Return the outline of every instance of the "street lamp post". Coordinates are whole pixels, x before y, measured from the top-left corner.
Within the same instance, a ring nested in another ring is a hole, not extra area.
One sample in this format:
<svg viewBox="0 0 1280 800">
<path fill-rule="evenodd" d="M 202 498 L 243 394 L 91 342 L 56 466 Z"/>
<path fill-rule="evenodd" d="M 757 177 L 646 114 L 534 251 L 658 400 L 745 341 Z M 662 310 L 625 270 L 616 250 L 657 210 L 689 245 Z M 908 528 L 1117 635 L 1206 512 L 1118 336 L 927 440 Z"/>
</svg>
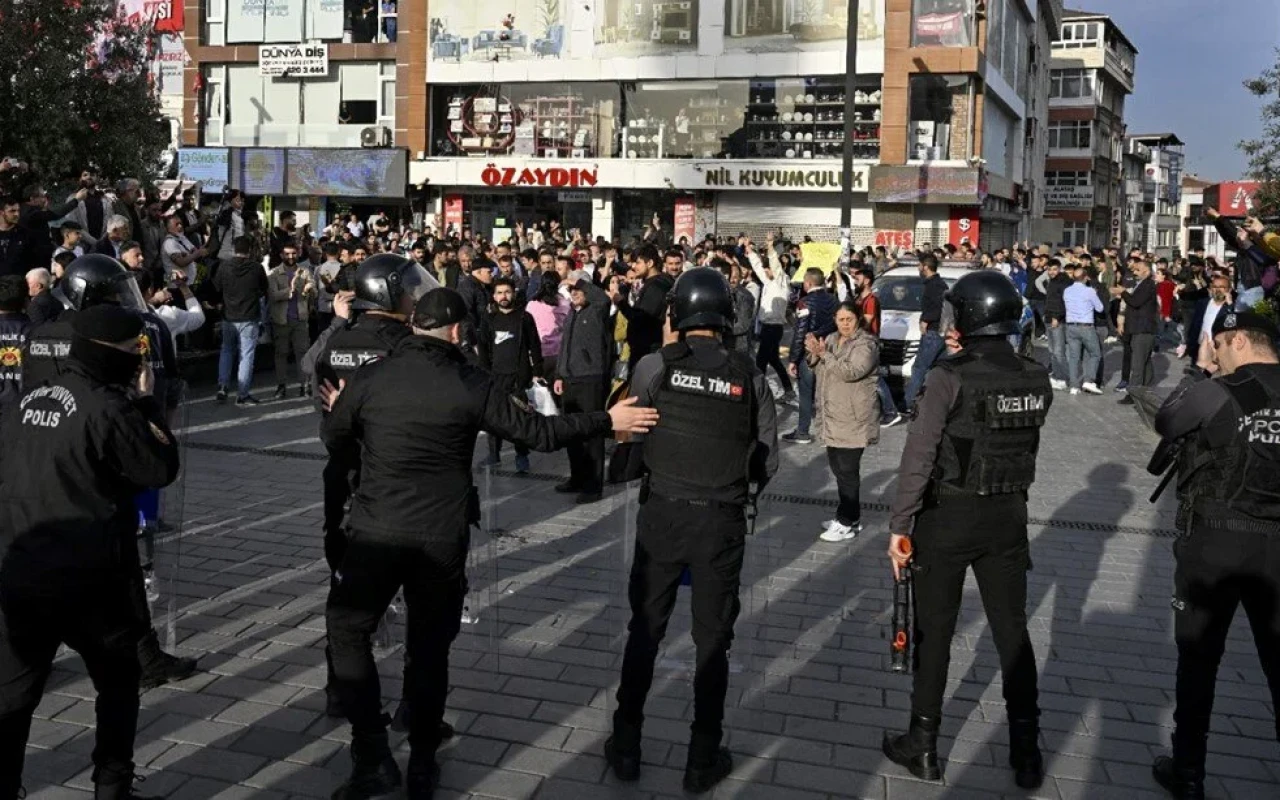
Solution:
<svg viewBox="0 0 1280 800">
<path fill-rule="evenodd" d="M 856 119 L 857 63 L 859 0 L 848 0 L 848 17 L 846 41 L 846 66 L 844 112 L 844 133 L 842 157 L 841 210 L 840 221 L 842 253 L 842 260 L 847 264 L 851 256 L 853 247 L 851 233 L 853 165 L 855 136 L 852 123 Z"/>
</svg>

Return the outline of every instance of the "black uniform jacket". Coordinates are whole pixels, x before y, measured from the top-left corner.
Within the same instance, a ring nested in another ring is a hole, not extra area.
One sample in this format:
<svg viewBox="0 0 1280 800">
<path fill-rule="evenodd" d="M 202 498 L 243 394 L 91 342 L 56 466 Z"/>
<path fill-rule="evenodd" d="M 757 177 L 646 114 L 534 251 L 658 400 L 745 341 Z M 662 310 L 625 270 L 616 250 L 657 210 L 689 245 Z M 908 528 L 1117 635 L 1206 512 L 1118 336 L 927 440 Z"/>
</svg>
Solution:
<svg viewBox="0 0 1280 800">
<path fill-rule="evenodd" d="M 0 411 L 0 541 L 0 583 L 90 579 L 96 574 L 120 568 L 127 547 L 135 547 L 138 518 L 134 498 L 140 491 L 164 487 L 174 481 L 179 471 L 179 453 L 161 406 L 153 397 L 132 398 L 122 387 L 106 384 L 77 359 L 67 360 L 60 375 L 47 384 L 29 388 L 21 398 Z"/>
<path fill-rule="evenodd" d="M 322 427 L 322 441 L 332 450 L 359 446 L 363 474 L 354 498 L 350 520 L 355 535 L 399 544 L 466 537 L 472 481 L 471 464 L 478 432 L 484 430 L 540 451 L 552 451 L 575 441 L 605 434 L 613 427 L 607 411 L 544 418 L 532 410 L 524 399 L 494 391 L 489 373 L 467 363 L 457 347 L 427 336 L 408 336 L 397 343 L 390 357 L 361 367 L 349 381 Z"/>
</svg>

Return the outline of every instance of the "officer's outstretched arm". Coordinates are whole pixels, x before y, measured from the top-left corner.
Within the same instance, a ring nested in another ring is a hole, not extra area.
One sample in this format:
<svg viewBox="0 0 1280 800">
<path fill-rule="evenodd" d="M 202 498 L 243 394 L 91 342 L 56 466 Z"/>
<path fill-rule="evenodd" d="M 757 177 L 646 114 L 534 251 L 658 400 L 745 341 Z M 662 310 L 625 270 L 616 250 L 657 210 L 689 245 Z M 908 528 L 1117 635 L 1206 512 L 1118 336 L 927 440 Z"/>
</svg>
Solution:
<svg viewBox="0 0 1280 800">
<path fill-rule="evenodd" d="M 497 391 L 490 382 L 485 390 L 486 398 L 481 420 L 481 429 L 541 452 L 548 452 L 563 448 L 571 443 L 607 434 L 614 427 L 608 411 L 588 412 L 548 417 L 537 414 L 524 398 Z"/>
</svg>

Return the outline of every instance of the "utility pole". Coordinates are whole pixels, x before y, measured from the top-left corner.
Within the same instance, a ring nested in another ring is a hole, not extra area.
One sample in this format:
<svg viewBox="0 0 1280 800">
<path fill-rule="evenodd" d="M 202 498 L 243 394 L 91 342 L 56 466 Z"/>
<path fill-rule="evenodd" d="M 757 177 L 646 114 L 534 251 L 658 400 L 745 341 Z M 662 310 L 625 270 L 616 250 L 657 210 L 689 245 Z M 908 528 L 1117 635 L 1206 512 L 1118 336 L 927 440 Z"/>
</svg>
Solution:
<svg viewBox="0 0 1280 800">
<path fill-rule="evenodd" d="M 859 15 L 859 0 L 848 0 L 848 18 L 846 44 L 846 62 L 843 148 L 840 227 L 841 231 L 842 259 L 846 264 L 851 257 L 853 248 L 851 234 L 854 143 L 855 139 L 852 123 L 856 118 L 857 109 L 855 98 L 857 87 L 857 58 Z"/>
</svg>

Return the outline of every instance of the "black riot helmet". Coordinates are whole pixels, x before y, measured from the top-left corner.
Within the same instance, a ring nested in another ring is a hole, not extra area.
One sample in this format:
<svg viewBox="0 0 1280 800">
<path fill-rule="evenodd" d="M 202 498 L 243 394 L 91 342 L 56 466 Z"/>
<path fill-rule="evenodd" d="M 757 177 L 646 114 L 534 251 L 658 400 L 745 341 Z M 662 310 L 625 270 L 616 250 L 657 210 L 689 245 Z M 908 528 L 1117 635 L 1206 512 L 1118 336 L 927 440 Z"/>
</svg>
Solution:
<svg viewBox="0 0 1280 800">
<path fill-rule="evenodd" d="M 989 336 L 1001 336 L 1019 333 L 1023 312 L 1022 297 L 1010 279 L 996 270 L 975 270 L 964 275 L 946 292 L 945 299 L 951 306 L 954 312 L 955 327 L 962 337 Z"/>
<path fill-rule="evenodd" d="M 66 308 L 77 311 L 97 305 L 111 303 L 139 312 L 146 311 L 147 307 L 132 273 L 114 258 L 103 254 L 92 253 L 78 257 L 66 266 L 63 277 L 54 291 L 54 295 Z"/>
<path fill-rule="evenodd" d="M 401 256 L 385 253 L 372 256 L 360 263 L 355 275 L 355 299 L 351 307 L 357 310 L 378 310 L 396 313 L 401 313 L 403 299 L 407 294 L 411 299 L 408 313 L 412 313 L 412 308 L 419 298 L 432 289 L 439 287 L 438 281 L 417 263 Z"/>
<path fill-rule="evenodd" d="M 730 288 L 726 280 L 718 270 L 707 268 L 695 268 L 680 274 L 669 296 L 671 327 L 678 332 L 698 328 L 723 330 L 731 327 L 735 318 L 735 310 Z"/>
</svg>

